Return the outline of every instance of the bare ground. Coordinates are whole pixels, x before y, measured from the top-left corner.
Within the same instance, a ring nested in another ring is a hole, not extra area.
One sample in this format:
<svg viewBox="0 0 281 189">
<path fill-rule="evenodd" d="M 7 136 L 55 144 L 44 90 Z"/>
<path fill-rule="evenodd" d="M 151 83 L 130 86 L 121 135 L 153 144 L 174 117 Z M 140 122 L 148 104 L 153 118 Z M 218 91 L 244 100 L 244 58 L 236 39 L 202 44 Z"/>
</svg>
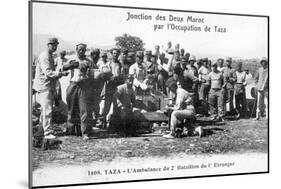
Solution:
<svg viewBox="0 0 281 189">
<path fill-rule="evenodd" d="M 264 153 L 268 153 L 268 121 L 266 120 L 255 121 L 252 119 L 243 119 L 232 121 L 227 121 L 223 124 L 216 123 L 214 124 L 209 122 L 202 117 L 199 121 L 199 125 L 202 125 L 206 136 L 200 138 L 197 136 L 172 139 L 167 139 L 160 136 L 132 137 L 128 137 L 126 138 L 114 135 L 94 137 L 87 141 L 83 141 L 81 137 L 71 136 L 63 136 L 59 138 L 62 142 L 59 149 L 48 150 L 44 151 L 39 148 L 33 148 L 32 154 L 34 170 L 42 167 L 47 164 L 66 165 L 86 165 L 95 162 L 112 161 L 119 158 L 130 158 L 135 157 L 139 158 L 160 157 L 169 157 L 176 154 L 180 154 L 184 153 L 188 155 L 213 154 L 238 153 L 259 152 Z"/>
</svg>

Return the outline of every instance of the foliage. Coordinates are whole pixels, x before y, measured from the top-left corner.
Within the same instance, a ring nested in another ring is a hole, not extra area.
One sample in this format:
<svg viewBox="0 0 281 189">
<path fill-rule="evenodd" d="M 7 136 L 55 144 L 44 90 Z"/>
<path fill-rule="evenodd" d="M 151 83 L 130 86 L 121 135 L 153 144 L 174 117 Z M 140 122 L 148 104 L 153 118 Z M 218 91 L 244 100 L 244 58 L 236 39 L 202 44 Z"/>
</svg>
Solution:
<svg viewBox="0 0 281 189">
<path fill-rule="evenodd" d="M 124 49 L 132 51 L 142 51 L 144 50 L 144 46 L 145 44 L 142 39 L 136 36 L 133 36 L 125 33 L 121 36 L 119 36 L 115 37 L 116 44 L 117 48 Z"/>
</svg>

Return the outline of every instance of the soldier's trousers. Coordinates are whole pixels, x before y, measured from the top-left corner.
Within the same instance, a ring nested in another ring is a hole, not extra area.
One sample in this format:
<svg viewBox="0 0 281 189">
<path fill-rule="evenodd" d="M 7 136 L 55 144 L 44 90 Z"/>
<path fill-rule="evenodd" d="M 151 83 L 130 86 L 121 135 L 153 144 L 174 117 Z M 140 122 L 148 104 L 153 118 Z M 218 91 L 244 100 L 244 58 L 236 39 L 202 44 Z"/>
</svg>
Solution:
<svg viewBox="0 0 281 189">
<path fill-rule="evenodd" d="M 229 88 L 231 89 L 226 89 L 226 93 L 225 96 L 226 94 L 226 99 L 225 104 L 227 104 L 228 102 L 229 106 L 229 112 L 232 112 L 234 109 L 233 99 L 234 95 L 234 89 Z M 226 112 L 226 107 L 225 110 Z"/>
<path fill-rule="evenodd" d="M 219 117 L 223 117 L 224 115 L 223 107 L 224 105 L 224 90 L 222 89 L 211 89 L 209 94 L 209 98 L 210 112 L 212 116 L 217 116 L 217 113 Z"/>
<path fill-rule="evenodd" d="M 245 93 L 238 93 L 240 94 L 235 94 L 235 106 L 237 111 L 242 115 L 244 115 L 246 111 L 246 106 L 245 108 L 246 102 L 246 97 Z"/>
<path fill-rule="evenodd" d="M 207 102 L 208 96 L 210 85 L 203 83 L 201 83 L 199 91 L 199 100 L 203 100 Z"/>
<path fill-rule="evenodd" d="M 173 133 L 174 133 L 176 128 L 178 124 L 186 119 L 188 120 L 189 119 L 195 118 L 195 110 L 193 106 L 190 105 L 185 108 L 187 109 L 181 110 L 176 110 L 172 112 L 171 117 L 170 131 Z"/>
<path fill-rule="evenodd" d="M 257 106 L 256 115 L 257 113 L 256 117 L 258 117 L 261 111 L 261 109 L 264 109 L 261 107 L 265 106 L 264 111 L 265 109 L 265 115 L 267 119 L 268 117 L 268 91 L 266 90 L 262 91 L 258 91 L 257 96 Z"/>
<path fill-rule="evenodd" d="M 52 116 L 54 99 L 54 95 L 55 91 L 49 90 L 45 91 L 36 93 L 37 101 L 40 104 L 41 108 L 40 123 L 41 121 L 44 130 L 44 134 L 45 136 L 52 133 L 52 128 L 51 128 L 53 124 L 52 121 Z"/>
<path fill-rule="evenodd" d="M 88 82 L 75 83 L 73 82 L 68 86 L 67 91 L 67 97 L 66 97 L 68 109 L 68 116 L 67 120 L 68 128 L 73 130 L 74 126 L 80 125 L 82 135 L 85 134 L 89 134 L 91 130 L 91 124 L 93 120 L 92 114 L 93 112 L 93 101 L 94 97 L 93 95 L 93 91 Z"/>
<path fill-rule="evenodd" d="M 114 99 L 114 94 L 110 94 L 112 95 L 105 95 L 105 97 L 101 100 L 99 105 L 100 107 L 100 113 L 99 111 L 100 116 L 102 116 L 105 120 L 105 121 L 109 123 L 111 118 L 111 116 L 113 112 L 112 107 L 113 109 L 113 104 L 112 106 Z"/>
</svg>

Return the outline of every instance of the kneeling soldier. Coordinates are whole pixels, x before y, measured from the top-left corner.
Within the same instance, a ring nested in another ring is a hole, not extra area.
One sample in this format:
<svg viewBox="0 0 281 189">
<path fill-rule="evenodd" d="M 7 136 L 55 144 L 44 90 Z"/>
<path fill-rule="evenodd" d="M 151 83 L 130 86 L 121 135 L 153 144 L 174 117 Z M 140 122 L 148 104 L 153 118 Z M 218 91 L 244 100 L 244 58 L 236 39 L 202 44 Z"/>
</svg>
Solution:
<svg viewBox="0 0 281 189">
<path fill-rule="evenodd" d="M 187 91 L 182 88 L 179 82 L 176 83 L 175 86 L 171 87 L 171 90 L 174 90 L 174 92 L 176 95 L 176 101 L 174 106 L 168 107 L 168 108 L 173 110 L 170 121 L 170 133 L 166 135 L 165 135 L 162 137 L 169 138 L 174 138 L 176 134 L 176 128 L 178 127 L 179 123 L 183 123 L 181 122 L 186 121 L 193 122 L 195 119 L 195 115 L 196 115 L 194 106 L 193 105 L 192 99 L 191 95 Z M 201 132 L 198 134 L 201 135 Z"/>
</svg>

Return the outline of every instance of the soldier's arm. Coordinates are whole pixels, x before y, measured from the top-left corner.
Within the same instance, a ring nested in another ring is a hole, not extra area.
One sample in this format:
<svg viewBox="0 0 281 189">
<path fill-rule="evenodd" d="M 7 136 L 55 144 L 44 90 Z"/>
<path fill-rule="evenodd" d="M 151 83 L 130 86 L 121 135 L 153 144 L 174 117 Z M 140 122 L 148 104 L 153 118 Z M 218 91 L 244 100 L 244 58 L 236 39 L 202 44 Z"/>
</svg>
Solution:
<svg viewBox="0 0 281 189">
<path fill-rule="evenodd" d="M 199 80 L 196 76 L 192 75 L 191 74 L 192 85 L 192 89 L 195 90 L 199 82 Z"/>
<path fill-rule="evenodd" d="M 211 73 L 209 73 L 207 77 L 207 84 L 210 85 L 211 85 Z"/>
<path fill-rule="evenodd" d="M 255 82 L 257 83 L 259 79 L 259 71 L 257 69 L 257 71 L 254 78 Z"/>
<path fill-rule="evenodd" d="M 170 57 L 168 61 L 167 68 L 167 72 L 169 72 L 173 71 L 173 63 L 172 65 L 174 58 L 174 56 L 170 56 Z"/>
<path fill-rule="evenodd" d="M 233 69 L 232 80 L 233 83 L 237 81 L 237 76 L 235 71 Z"/>
<path fill-rule="evenodd" d="M 46 58 L 40 58 L 39 60 L 41 69 L 48 79 L 59 79 L 62 75 L 62 73 L 60 72 L 55 71 L 51 69 L 50 63 L 48 59 Z"/>
<path fill-rule="evenodd" d="M 173 106 L 173 110 L 179 110 L 184 102 L 185 102 L 184 99 L 184 93 L 180 92 L 178 92 L 177 95 L 176 99 L 176 103 L 174 107 Z"/>
<path fill-rule="evenodd" d="M 79 63 L 77 61 L 73 60 L 69 60 L 64 66 L 63 64 L 63 69 L 62 67 L 63 71 L 66 71 L 74 69 L 79 67 Z"/>
<path fill-rule="evenodd" d="M 135 73 L 135 71 L 134 64 L 132 64 L 129 69 L 129 73 L 130 75 L 134 75 Z"/>
<path fill-rule="evenodd" d="M 132 107 L 135 107 L 136 103 L 136 97 L 134 91 L 131 96 Z"/>
<path fill-rule="evenodd" d="M 117 88 L 115 95 L 117 107 L 120 108 L 124 105 L 122 103 L 120 99 L 120 98 L 122 94 L 121 88 Z"/>
<path fill-rule="evenodd" d="M 225 77 L 221 74 L 221 82 L 223 87 L 227 86 L 226 85 Z"/>
</svg>

